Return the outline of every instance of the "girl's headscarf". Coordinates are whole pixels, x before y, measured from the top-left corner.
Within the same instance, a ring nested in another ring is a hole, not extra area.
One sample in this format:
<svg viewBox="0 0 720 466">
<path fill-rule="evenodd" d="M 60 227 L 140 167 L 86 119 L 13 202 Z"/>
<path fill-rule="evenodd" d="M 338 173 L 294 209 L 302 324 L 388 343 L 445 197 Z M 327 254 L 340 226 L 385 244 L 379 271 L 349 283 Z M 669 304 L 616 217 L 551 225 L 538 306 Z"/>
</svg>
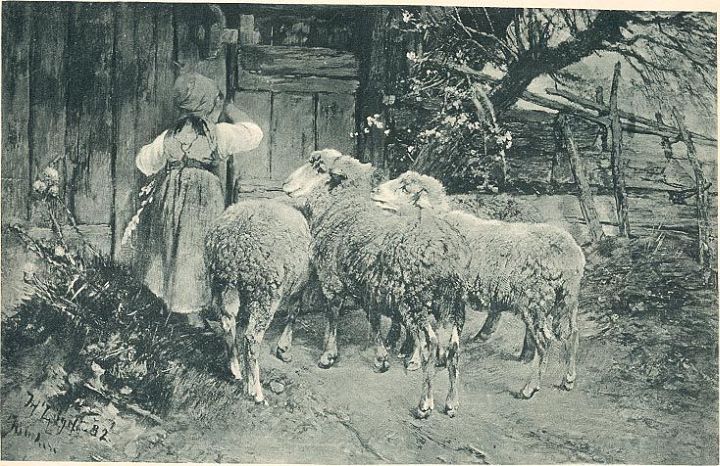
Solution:
<svg viewBox="0 0 720 466">
<path fill-rule="evenodd" d="M 184 113 L 190 115 L 194 115 L 202 118 L 210 114 L 216 105 L 216 101 L 221 92 L 215 81 L 200 74 L 195 72 L 181 74 L 176 80 L 173 89 L 173 96 L 176 106 Z"/>
</svg>

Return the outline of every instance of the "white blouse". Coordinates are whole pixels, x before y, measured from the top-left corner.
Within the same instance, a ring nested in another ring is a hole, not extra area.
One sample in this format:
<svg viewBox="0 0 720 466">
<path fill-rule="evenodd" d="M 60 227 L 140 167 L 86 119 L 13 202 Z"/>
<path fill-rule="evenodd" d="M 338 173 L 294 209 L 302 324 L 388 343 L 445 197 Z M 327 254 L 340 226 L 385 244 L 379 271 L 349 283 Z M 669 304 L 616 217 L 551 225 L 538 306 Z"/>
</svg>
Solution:
<svg viewBox="0 0 720 466">
<path fill-rule="evenodd" d="M 233 123 L 219 123 L 215 125 L 215 132 L 218 151 L 218 155 L 221 161 L 236 153 L 253 150 L 259 146 L 263 138 L 263 133 L 260 127 L 254 123 L 249 122 Z M 164 151 L 166 130 L 159 135 L 153 142 L 142 147 L 138 153 L 135 160 L 136 166 L 144 175 L 149 176 L 155 174 L 163 168 L 167 160 Z"/>
</svg>

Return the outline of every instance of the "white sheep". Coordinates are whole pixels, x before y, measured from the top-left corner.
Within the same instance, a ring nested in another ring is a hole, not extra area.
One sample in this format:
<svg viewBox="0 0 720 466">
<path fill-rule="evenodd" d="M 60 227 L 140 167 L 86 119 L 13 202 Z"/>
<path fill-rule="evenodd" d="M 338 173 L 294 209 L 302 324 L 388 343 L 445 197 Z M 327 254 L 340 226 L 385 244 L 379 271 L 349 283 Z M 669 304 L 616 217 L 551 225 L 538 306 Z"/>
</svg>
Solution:
<svg viewBox="0 0 720 466">
<path fill-rule="evenodd" d="M 205 261 L 212 292 L 213 305 L 221 316 L 231 373 L 237 379 L 241 381 L 245 370 L 248 394 L 259 403 L 265 403 L 261 386 L 258 359 L 258 352 L 265 333 L 279 307 L 288 308 L 288 321 L 277 347 L 277 356 L 287 361 L 292 333 L 292 324 L 299 310 L 303 293 L 310 275 L 310 232 L 308 224 L 301 212 L 295 208 L 287 197 L 283 199 L 262 199 L 241 201 L 231 206 L 215 221 L 205 240 Z M 244 369 L 239 364 L 237 335 L 242 338 Z"/>
<path fill-rule="evenodd" d="M 485 340 L 494 330 L 501 312 L 508 310 L 520 316 L 526 325 L 526 334 L 523 355 L 532 359 L 537 369 L 519 395 L 530 399 L 539 388 L 546 363 L 546 350 L 552 340 L 564 341 L 567 370 L 561 386 L 568 390 L 572 389 L 576 376 L 576 355 L 578 343 L 577 315 L 580 284 L 583 275 L 585 260 L 582 250 L 567 231 L 547 224 L 512 223 L 481 219 L 465 212 L 453 209 L 441 183 L 436 179 L 413 172 L 407 172 L 399 177 L 377 186 L 372 199 L 380 206 L 388 210 L 407 214 L 408 207 L 439 212 L 464 235 L 472 247 L 471 262 L 467 270 L 467 296 L 469 304 L 488 310 L 489 316 L 478 335 Z"/>
<path fill-rule="evenodd" d="M 332 150 L 314 152 L 309 162 L 292 173 L 285 182 L 284 189 L 291 197 L 307 199 L 306 214 L 311 227 L 313 246 L 312 260 L 323 292 L 328 302 L 328 329 L 321 364 L 331 366 L 337 356 L 336 334 L 338 313 L 345 296 L 350 296 L 360 304 L 368 313 L 376 343 L 376 367 L 386 369 L 388 355 L 381 336 L 379 323 L 381 314 L 400 316 L 407 330 L 420 344 L 425 375 L 423 394 L 414 416 L 422 418 L 429 415 L 434 406 L 431 381 L 434 374 L 438 337 L 432 325 L 432 315 L 447 327 L 457 352 L 464 319 L 463 281 L 460 273 L 468 265 L 469 249 L 464 239 L 451 224 L 436 216 L 419 213 L 414 216 L 398 216 L 378 209 L 370 199 L 369 193 L 375 173 L 374 167 Z M 457 405 L 456 369 L 449 364 L 450 386 L 445 412 L 453 416 Z"/>
</svg>

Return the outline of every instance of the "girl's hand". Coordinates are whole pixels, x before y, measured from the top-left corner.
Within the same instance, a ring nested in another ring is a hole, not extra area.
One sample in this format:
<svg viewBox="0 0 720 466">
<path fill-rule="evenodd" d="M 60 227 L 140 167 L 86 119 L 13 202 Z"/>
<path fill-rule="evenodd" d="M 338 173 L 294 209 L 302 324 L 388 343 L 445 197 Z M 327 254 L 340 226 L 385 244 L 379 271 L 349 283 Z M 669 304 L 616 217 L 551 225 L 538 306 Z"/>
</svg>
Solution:
<svg viewBox="0 0 720 466">
<path fill-rule="evenodd" d="M 231 123 L 254 123 L 252 119 L 244 112 L 239 109 L 231 102 L 226 102 L 224 109 L 225 116 L 227 116 Z"/>
</svg>

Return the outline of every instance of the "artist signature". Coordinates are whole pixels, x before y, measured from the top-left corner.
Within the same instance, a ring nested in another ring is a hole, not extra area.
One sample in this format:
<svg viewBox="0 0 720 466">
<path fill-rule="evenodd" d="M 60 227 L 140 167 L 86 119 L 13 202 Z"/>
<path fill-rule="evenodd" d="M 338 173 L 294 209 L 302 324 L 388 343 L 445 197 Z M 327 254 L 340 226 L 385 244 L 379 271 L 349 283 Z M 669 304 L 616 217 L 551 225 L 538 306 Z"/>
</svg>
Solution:
<svg viewBox="0 0 720 466">
<path fill-rule="evenodd" d="M 77 435 L 83 435 L 107 442 L 110 433 L 115 425 L 115 421 L 105 422 L 100 421 L 97 417 L 93 418 L 93 422 L 86 420 L 90 415 L 86 413 L 75 415 L 67 415 L 69 407 L 61 408 L 54 408 L 31 392 L 26 390 L 28 396 L 21 414 L 13 414 L 9 416 L 10 425 L 9 429 L 2 432 L 2 438 L 11 435 L 32 438 L 34 443 L 46 450 L 50 450 L 56 453 L 56 449 L 42 436 Z M 29 429 L 27 425 L 39 421 L 45 424 L 42 430 Z"/>
</svg>

